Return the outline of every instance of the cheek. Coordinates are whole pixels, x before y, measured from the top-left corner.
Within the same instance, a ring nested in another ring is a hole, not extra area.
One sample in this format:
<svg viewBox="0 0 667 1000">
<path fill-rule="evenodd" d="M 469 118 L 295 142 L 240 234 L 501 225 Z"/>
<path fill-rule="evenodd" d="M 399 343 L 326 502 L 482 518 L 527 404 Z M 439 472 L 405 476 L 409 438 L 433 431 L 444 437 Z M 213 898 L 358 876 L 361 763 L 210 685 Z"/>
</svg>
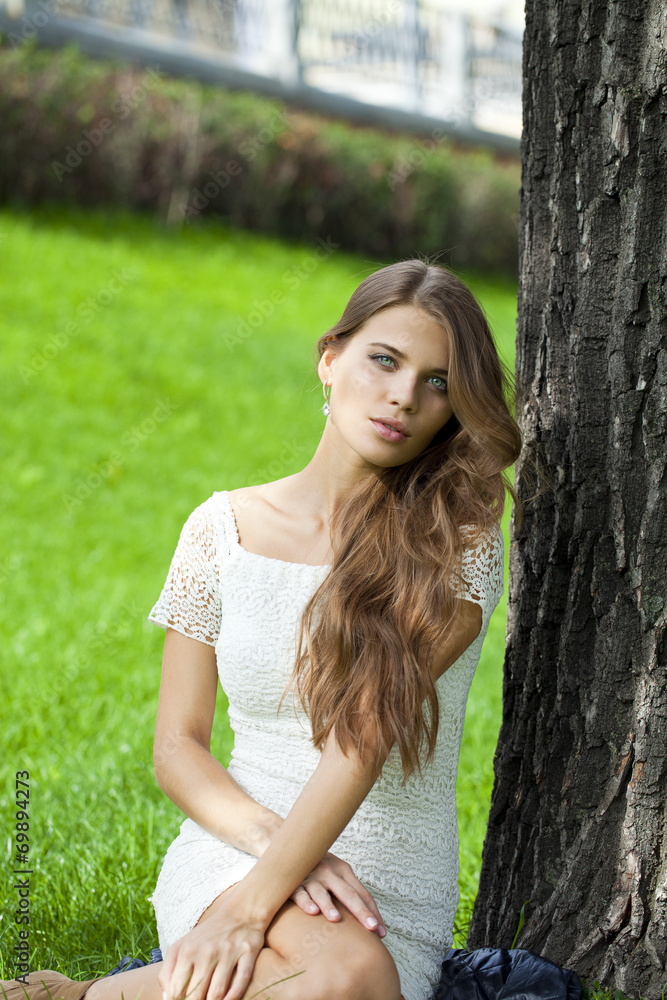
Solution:
<svg viewBox="0 0 667 1000">
<path fill-rule="evenodd" d="M 438 411 L 437 416 L 434 416 L 433 421 L 431 425 L 431 429 L 425 430 L 424 435 L 426 437 L 430 440 L 447 424 L 453 414 L 452 406 L 448 403 L 444 408 L 438 407 Z"/>
<path fill-rule="evenodd" d="M 357 368 L 349 380 L 351 388 L 355 392 L 359 390 L 373 385 L 376 380 L 375 379 L 372 372 L 366 368 Z"/>
<path fill-rule="evenodd" d="M 346 373 L 340 380 L 339 398 L 344 397 L 347 402 L 352 403 L 363 404 L 377 388 L 377 375 L 362 365 Z"/>
</svg>

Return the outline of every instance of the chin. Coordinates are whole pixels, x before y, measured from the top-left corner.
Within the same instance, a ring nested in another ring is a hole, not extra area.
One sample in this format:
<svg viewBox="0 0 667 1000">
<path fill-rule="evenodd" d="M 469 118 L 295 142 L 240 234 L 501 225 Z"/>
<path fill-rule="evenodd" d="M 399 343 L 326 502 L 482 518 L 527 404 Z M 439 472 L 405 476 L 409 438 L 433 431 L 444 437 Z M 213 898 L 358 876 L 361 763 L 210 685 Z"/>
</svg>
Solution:
<svg viewBox="0 0 667 1000">
<path fill-rule="evenodd" d="M 409 455 L 401 455 L 395 451 L 393 454 L 362 456 L 368 463 L 382 469 L 394 468 L 398 466 L 402 465 L 411 460 L 415 456 Z"/>
</svg>

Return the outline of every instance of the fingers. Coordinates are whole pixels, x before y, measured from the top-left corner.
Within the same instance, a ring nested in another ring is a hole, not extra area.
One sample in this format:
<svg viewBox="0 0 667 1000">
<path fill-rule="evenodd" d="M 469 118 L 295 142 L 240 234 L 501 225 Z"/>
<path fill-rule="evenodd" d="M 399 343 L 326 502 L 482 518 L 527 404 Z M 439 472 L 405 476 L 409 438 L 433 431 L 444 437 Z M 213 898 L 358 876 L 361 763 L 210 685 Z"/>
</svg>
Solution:
<svg viewBox="0 0 667 1000">
<path fill-rule="evenodd" d="M 360 888 L 358 894 L 354 898 L 357 908 L 352 910 L 367 927 L 370 927 L 368 920 L 374 921 L 374 925 L 371 929 L 377 929 L 380 937 L 385 936 L 386 930 L 378 907 L 372 895 L 360 884 Z"/>
<path fill-rule="evenodd" d="M 331 922 L 338 922 L 341 918 L 340 911 L 336 908 L 331 893 L 335 895 L 359 921 L 366 928 L 373 931 L 377 931 L 380 937 L 386 936 L 386 931 L 379 910 L 372 896 L 356 878 L 352 876 L 356 884 L 352 885 L 341 877 L 332 875 L 328 891 L 321 882 L 315 879 L 306 881 L 307 896 L 315 902 L 325 917 Z M 305 903 L 301 906 L 307 912 L 314 912 L 306 909 Z"/>
<path fill-rule="evenodd" d="M 332 886 L 332 891 L 363 926 L 372 931 L 376 931 L 380 937 L 384 937 L 386 933 L 386 928 L 376 903 L 372 895 L 352 873 L 351 877 L 353 884 L 341 878 L 340 883 Z"/>
<path fill-rule="evenodd" d="M 167 989 L 167 997 L 176 1000 L 203 1000 L 207 993 L 206 984 L 208 977 L 203 977 L 201 973 L 191 967 L 191 972 L 184 972 L 177 967 L 175 973 L 172 977 L 171 985 Z"/>
<path fill-rule="evenodd" d="M 290 898 L 305 912 L 311 914 L 316 914 L 320 912 L 319 906 L 315 903 L 307 889 L 301 884 L 294 892 Z"/>
<path fill-rule="evenodd" d="M 339 921 L 341 917 L 340 913 L 336 908 L 330 894 L 320 881 L 314 880 L 307 882 L 307 889 L 312 899 L 326 918 L 331 921 Z"/>
<path fill-rule="evenodd" d="M 218 976 L 217 972 L 223 968 L 219 967 L 211 978 L 207 994 L 207 1000 L 241 1000 L 251 979 L 255 963 L 255 959 L 251 956 L 241 955 L 238 960 L 235 970 L 230 978 L 229 973 Z"/>
<path fill-rule="evenodd" d="M 379 910 L 373 896 L 358 879 L 349 863 L 329 853 L 295 891 L 291 897 L 304 912 L 313 914 L 319 911 L 331 922 L 338 922 L 341 918 L 340 912 L 336 908 L 332 895 L 341 901 L 355 918 L 366 928 L 377 933 L 381 939 L 387 932 Z"/>
<path fill-rule="evenodd" d="M 184 992 L 175 995 L 183 1000 L 196 1000 L 200 998 L 206 997 L 207 993 L 206 983 L 208 980 L 209 976 L 198 975 L 195 971 L 192 976 L 187 985 Z"/>
<path fill-rule="evenodd" d="M 170 1000 L 182 996 L 192 975 L 193 967 L 191 963 L 186 964 L 185 957 L 180 951 L 181 938 L 168 948 L 157 979 L 163 991 Z M 174 975 L 177 965 L 179 965 L 178 971 Z"/>
<path fill-rule="evenodd" d="M 363 925 L 372 930 L 377 930 L 380 937 L 386 936 L 386 929 L 378 907 L 373 896 L 354 873 L 352 868 L 348 863 L 346 874 L 343 880 L 344 886 L 339 897 Z"/>
<path fill-rule="evenodd" d="M 386 930 L 378 909 L 374 902 L 370 903 L 365 901 L 356 893 L 348 887 L 346 890 L 342 890 L 340 894 L 340 899 L 363 926 L 372 931 L 377 931 L 380 937 L 385 936 Z"/>
<path fill-rule="evenodd" d="M 160 968 L 158 975 L 158 983 L 163 991 L 167 991 L 169 984 L 172 972 L 176 962 L 176 951 L 174 945 L 170 945 L 167 950 Z"/>
<path fill-rule="evenodd" d="M 181 943 L 184 939 L 178 939 L 167 951 L 163 966 L 158 975 L 158 980 L 163 992 L 169 1000 L 204 1000 L 207 993 L 206 987 L 210 976 L 210 972 L 205 976 L 202 970 L 196 968 L 194 958 L 189 958 L 187 946 L 182 948 Z"/>
</svg>

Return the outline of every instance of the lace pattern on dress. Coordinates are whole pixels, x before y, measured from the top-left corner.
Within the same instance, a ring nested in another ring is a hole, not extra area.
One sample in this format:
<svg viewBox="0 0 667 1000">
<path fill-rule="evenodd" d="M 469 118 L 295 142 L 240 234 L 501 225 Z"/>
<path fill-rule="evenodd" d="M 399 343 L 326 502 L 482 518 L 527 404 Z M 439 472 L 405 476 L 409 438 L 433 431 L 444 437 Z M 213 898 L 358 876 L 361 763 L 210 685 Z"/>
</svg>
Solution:
<svg viewBox="0 0 667 1000">
<path fill-rule="evenodd" d="M 294 663 L 297 629 L 305 604 L 328 569 L 251 554 L 239 545 L 231 506 L 224 492 L 215 494 L 191 515 L 183 530 L 163 592 L 150 619 L 210 642 L 217 635 L 216 649 L 219 678 L 228 700 L 234 745 L 227 771 L 252 799 L 285 818 L 319 762 L 320 754 L 312 747 L 307 719 L 294 717 L 288 700 L 279 717 L 276 710 Z M 405 1000 L 430 1000 L 437 984 L 443 955 L 449 947 L 458 898 L 458 845 L 456 815 L 456 776 L 466 701 L 488 623 L 503 588 L 503 537 L 498 529 L 477 537 L 463 528 L 464 549 L 460 597 L 482 605 L 483 625 L 478 637 L 437 681 L 440 717 L 436 750 L 430 766 L 403 787 L 400 755 L 393 749 L 380 776 L 330 850 L 347 862 L 376 900 L 389 932 L 384 942 L 397 965 Z M 257 859 L 216 838 L 187 818 L 166 854 L 152 898 L 162 952 L 192 928 L 216 896 L 248 873 Z"/>
<path fill-rule="evenodd" d="M 503 585 L 503 556 L 504 552 L 503 537 L 500 528 L 497 524 L 486 535 L 480 535 L 475 544 L 468 548 L 467 542 L 472 536 L 473 531 L 471 527 L 465 526 L 461 529 L 464 545 L 461 573 L 463 580 L 463 587 L 457 590 L 455 597 L 481 605 L 483 610 L 491 603 L 491 608 L 495 607 L 502 593 Z"/>
<path fill-rule="evenodd" d="M 215 647 L 220 630 L 221 620 L 221 605 L 219 583 L 220 535 L 215 522 L 210 517 L 210 500 L 197 507 L 188 518 L 181 531 L 177 546 L 160 596 L 148 616 L 148 620 L 164 628 L 170 627 L 186 635 Z"/>
</svg>

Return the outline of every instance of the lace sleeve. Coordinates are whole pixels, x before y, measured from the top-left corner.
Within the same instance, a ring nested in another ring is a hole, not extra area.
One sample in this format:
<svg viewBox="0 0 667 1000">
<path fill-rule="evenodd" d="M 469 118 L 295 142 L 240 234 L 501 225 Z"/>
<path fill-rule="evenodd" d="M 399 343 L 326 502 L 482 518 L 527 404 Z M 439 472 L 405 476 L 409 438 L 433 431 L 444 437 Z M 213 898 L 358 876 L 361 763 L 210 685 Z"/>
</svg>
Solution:
<svg viewBox="0 0 667 1000">
<path fill-rule="evenodd" d="M 210 645 L 215 645 L 220 631 L 221 611 L 218 572 L 218 549 L 217 534 L 206 504 L 201 504 L 188 518 L 181 531 L 177 546 L 160 596 L 148 616 L 148 620 L 166 629 L 167 626 Z"/>
<path fill-rule="evenodd" d="M 488 534 L 480 536 L 473 546 L 468 546 L 465 539 L 468 532 L 464 529 L 464 545 L 462 567 L 463 586 L 458 588 L 455 597 L 479 604 L 482 608 L 483 615 L 487 620 L 498 603 L 503 591 L 503 562 L 504 550 L 503 537 L 500 528 L 497 524 Z"/>
</svg>

